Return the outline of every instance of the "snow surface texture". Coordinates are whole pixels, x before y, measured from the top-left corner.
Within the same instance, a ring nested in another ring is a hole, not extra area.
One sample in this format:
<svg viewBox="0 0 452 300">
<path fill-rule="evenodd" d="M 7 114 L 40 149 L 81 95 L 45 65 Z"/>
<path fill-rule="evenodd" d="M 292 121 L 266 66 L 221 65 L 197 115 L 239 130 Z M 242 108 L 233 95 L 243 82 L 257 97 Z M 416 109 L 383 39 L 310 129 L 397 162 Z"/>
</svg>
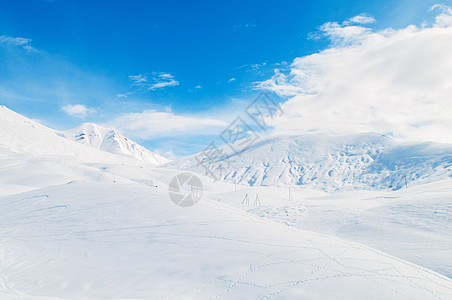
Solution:
<svg viewBox="0 0 452 300">
<path fill-rule="evenodd" d="M 72 183 L 3 198 L 0 207 L 2 214 L 0 230 L 1 234 L 0 287 L 3 297 L 25 295 L 30 296 L 74 298 L 88 298 L 197 299 L 301 299 L 306 298 L 341 299 L 431 299 L 452 297 L 452 283 L 446 277 L 359 244 L 289 227 L 254 217 L 246 213 L 212 201 L 205 201 L 192 208 L 179 208 L 168 200 L 166 187 L 154 188 L 138 185 Z"/>
<path fill-rule="evenodd" d="M 443 178 L 452 177 L 452 145 L 447 145 L 430 143 L 412 144 L 400 144 L 390 138 L 374 133 L 347 136 L 311 135 L 270 138 L 262 139 L 248 147 L 242 148 L 235 152 L 229 149 L 227 144 L 221 148 L 227 155 L 209 159 L 202 153 L 167 164 L 170 167 L 188 170 L 209 175 L 207 169 L 214 173 L 213 177 L 235 183 L 253 186 L 257 185 L 278 186 L 309 185 L 329 191 L 359 189 L 399 189 L 415 182 L 430 182 Z"/>
<path fill-rule="evenodd" d="M 309 188 L 298 187 L 290 189 L 290 200 L 288 188 L 256 186 L 252 187 L 239 185 L 227 188 L 217 188 L 210 193 L 206 192 L 210 199 L 219 199 L 222 203 L 242 209 L 257 216 L 302 229 L 309 230 L 350 240 L 366 245 L 433 270 L 452 278 L 452 240 L 450 236 L 452 220 L 452 178 L 393 191 L 344 191 L 331 194 Z M 241 203 L 247 193 L 250 199 L 249 205 Z M 253 205 L 257 194 L 262 205 Z"/>
<path fill-rule="evenodd" d="M 334 206 L 334 195 L 302 187 L 294 188 L 292 203 L 287 200 L 287 187 L 251 187 L 215 181 L 200 175 L 206 196 L 192 208 L 181 208 L 172 203 L 168 195 L 168 183 L 180 170 L 158 167 L 131 157 L 105 152 L 57 135 L 54 131 L 3 108 L 0 115 L 0 299 L 114 298 L 171 299 L 320 299 L 450 299 L 452 295 L 452 280 L 433 271 L 360 244 L 331 236 L 335 234 L 350 237 L 380 246 L 384 245 L 382 239 L 393 237 L 393 242 L 399 246 L 420 241 L 420 237 L 432 229 L 437 236 L 428 240 L 434 250 L 444 246 L 442 259 L 435 255 L 435 262 L 441 261 L 444 271 L 450 270 L 450 246 L 447 227 L 450 223 L 450 209 L 442 198 L 450 198 L 450 188 L 444 192 L 440 186 L 450 186 L 449 177 L 422 195 L 421 190 L 413 192 L 419 198 L 410 204 L 408 194 L 391 204 L 389 196 L 412 190 L 347 192 L 340 201 L 349 207 Z M 415 253 L 420 257 L 429 255 L 429 249 L 425 247 L 399 252 L 403 258 Z M 256 191 L 263 205 L 250 206 L 241 204 L 245 192 L 249 194 L 252 204 Z M 437 192 L 441 195 L 436 199 L 434 212 L 426 203 Z M 395 230 L 411 228 L 410 235 L 393 235 Z M 427 220 L 436 210 L 437 216 L 432 223 Z M 324 219 L 315 223 L 316 213 Z M 417 219 L 422 226 L 412 228 Z M 356 228 L 349 220 L 358 221 Z M 442 238 L 445 243 L 434 245 Z M 313 231 L 301 230 L 308 227 Z"/>
</svg>

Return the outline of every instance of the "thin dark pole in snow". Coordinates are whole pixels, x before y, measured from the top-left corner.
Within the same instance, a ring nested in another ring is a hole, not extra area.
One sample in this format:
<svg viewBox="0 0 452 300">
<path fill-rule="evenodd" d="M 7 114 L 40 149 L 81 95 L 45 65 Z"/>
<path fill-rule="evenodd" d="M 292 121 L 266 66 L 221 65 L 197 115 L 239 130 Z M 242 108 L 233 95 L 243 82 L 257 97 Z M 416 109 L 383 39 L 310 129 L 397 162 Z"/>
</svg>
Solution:
<svg viewBox="0 0 452 300">
<path fill-rule="evenodd" d="M 242 204 L 246 204 L 249 205 L 249 198 L 247 193 L 244 199 L 243 198 Z"/>
<path fill-rule="evenodd" d="M 258 194 L 256 194 L 256 198 L 253 205 L 256 206 L 259 204 L 260 206 L 261 204 L 261 203 L 259 199 Z"/>
</svg>

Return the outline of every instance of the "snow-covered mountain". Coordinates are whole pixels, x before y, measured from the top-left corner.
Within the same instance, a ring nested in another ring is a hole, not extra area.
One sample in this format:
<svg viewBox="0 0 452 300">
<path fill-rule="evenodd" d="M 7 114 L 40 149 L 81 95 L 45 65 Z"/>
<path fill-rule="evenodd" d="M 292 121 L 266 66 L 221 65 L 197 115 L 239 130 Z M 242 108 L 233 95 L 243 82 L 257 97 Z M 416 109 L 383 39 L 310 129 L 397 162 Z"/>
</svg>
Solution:
<svg viewBox="0 0 452 300">
<path fill-rule="evenodd" d="M 137 159 L 156 165 L 160 165 L 171 161 L 147 149 L 135 142 L 122 135 L 115 130 L 103 127 L 99 125 L 90 123 L 85 123 L 80 126 L 62 133 L 63 136 L 75 141 L 95 148 L 100 150 L 116 154 L 132 156 Z"/>
<path fill-rule="evenodd" d="M 56 131 L 14 112 L 3 106 L 0 106 L 0 196 L 37 189 L 46 186 L 63 184 L 75 180 L 100 183 L 105 182 L 129 182 L 130 179 L 106 173 L 107 166 L 113 163 L 141 168 L 145 166 L 153 167 L 130 156 L 115 154 L 99 150 L 87 145 L 81 144 L 61 136 L 60 132 Z M 103 166 L 100 170 L 99 165 Z"/>
<path fill-rule="evenodd" d="M 127 155 L 110 153 L 64 137 L 58 132 L 4 108 L 0 108 L 0 299 L 15 299 L 131 298 L 138 299 L 239 299 L 277 299 L 332 298 L 355 299 L 450 299 L 452 295 L 452 280 L 435 272 L 450 275 L 450 204 L 450 177 L 434 189 L 419 187 L 397 191 L 353 191 L 342 194 L 342 198 L 309 188 L 293 188 L 293 199 L 288 201 L 286 187 L 237 187 L 225 182 L 215 182 L 207 177 L 199 175 L 204 187 L 203 198 L 194 208 L 179 208 L 168 197 L 168 184 L 181 170 L 152 166 Z M 241 170 L 239 165 L 265 158 L 269 168 L 285 154 L 289 160 L 299 157 L 321 162 L 324 155 L 344 150 L 340 139 L 312 137 L 312 141 L 306 138 L 296 147 L 294 138 L 265 139 L 236 156 L 236 170 Z M 386 138 L 370 136 L 347 140 L 353 146 L 343 155 L 358 165 L 364 149 L 373 160 L 376 154 L 385 167 L 385 154 L 400 148 L 400 153 L 414 152 L 432 156 L 432 161 L 448 161 L 448 156 L 436 153 L 426 146 L 420 150 L 405 150 Z M 259 193 L 261 204 L 243 204 L 244 195 L 257 198 Z M 335 234 L 363 242 L 366 246 L 331 236 Z M 410 157 L 414 165 L 419 166 L 416 158 Z"/>
<path fill-rule="evenodd" d="M 62 136 L 59 132 L 42 125 L 39 123 L 23 116 L 9 109 L 4 106 L 0 106 L 0 151 L 9 153 L 29 155 L 37 157 L 42 156 L 63 156 L 72 157 L 75 159 L 83 159 L 84 162 L 100 162 L 98 161 L 118 159 L 118 156 L 100 151 L 82 144 L 76 143 Z"/>
<path fill-rule="evenodd" d="M 398 189 L 419 182 L 430 182 L 452 176 L 452 145 L 446 145 L 430 143 L 401 144 L 388 137 L 373 133 L 347 136 L 315 135 L 291 136 L 263 138 L 249 147 L 234 152 L 226 145 L 222 149 L 228 155 L 207 160 L 202 153 L 172 162 L 150 151 L 113 130 L 94 124 L 86 124 L 65 132 L 55 131 L 1 106 L 0 111 L 0 148 L 17 153 L 28 153 L 34 155 L 59 155 L 72 156 L 87 162 L 99 162 L 126 161 L 130 164 L 136 164 L 136 159 L 155 165 L 164 164 L 168 167 L 193 171 L 198 173 L 207 174 L 206 167 L 219 179 L 240 184 L 251 185 L 281 186 L 288 185 L 310 185 L 329 191 L 348 189 Z M 198 162 L 204 159 L 203 165 Z"/>
<path fill-rule="evenodd" d="M 133 159 L 143 161 L 155 165 L 159 165 L 170 160 L 150 151 L 121 135 L 115 131 L 93 124 L 85 124 L 77 128 L 64 132 L 54 130 L 21 115 L 11 110 L 4 106 L 0 106 L 0 149 L 4 149 L 16 153 L 26 153 L 34 155 L 62 155 L 73 156 L 82 159 L 86 162 L 95 162 L 119 160 L 129 161 Z"/>
<path fill-rule="evenodd" d="M 234 152 L 225 145 L 220 150 L 228 154 L 207 159 L 203 152 L 171 163 L 167 166 L 189 170 L 204 174 L 211 173 L 211 177 L 240 184 L 252 185 L 312 185 L 330 191 L 345 189 L 399 189 L 412 183 L 421 181 L 426 182 L 452 176 L 452 145 L 446 145 L 430 143 L 404 144 L 399 143 L 388 137 L 373 133 L 344 136 L 320 135 L 287 136 L 261 139 L 254 144 Z"/>
</svg>

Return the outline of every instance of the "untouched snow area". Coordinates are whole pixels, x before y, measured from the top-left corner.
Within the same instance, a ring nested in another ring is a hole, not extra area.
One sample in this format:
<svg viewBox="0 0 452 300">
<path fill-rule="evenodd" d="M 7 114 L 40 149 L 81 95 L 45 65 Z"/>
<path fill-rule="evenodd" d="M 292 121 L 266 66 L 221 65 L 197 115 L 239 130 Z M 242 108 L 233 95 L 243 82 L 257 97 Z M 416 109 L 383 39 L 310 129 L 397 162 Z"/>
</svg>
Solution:
<svg viewBox="0 0 452 300">
<path fill-rule="evenodd" d="M 211 201 L 203 201 L 191 208 L 179 208 L 167 199 L 167 187 L 153 188 L 142 185 L 96 184 L 73 182 L 66 185 L 55 186 L 3 198 L 1 204 L 0 278 L 3 297 L 25 295 L 30 296 L 74 298 L 130 298 L 215 299 L 219 298 L 238 299 L 300 299 L 304 298 L 367 299 L 390 299 L 399 298 L 424 299 L 447 298 L 452 296 L 452 281 L 436 273 L 358 244 L 260 219 L 239 210 Z"/>
<path fill-rule="evenodd" d="M 452 240 L 450 236 L 452 225 L 452 178 L 440 181 L 419 185 L 395 191 L 346 191 L 331 194 L 308 188 L 290 188 L 291 198 L 289 202 L 289 189 L 280 187 L 248 187 L 239 185 L 224 187 L 222 193 L 214 189 L 211 194 L 206 192 L 207 196 L 212 199 L 228 205 L 237 207 L 257 216 L 285 224 L 294 227 L 313 231 L 354 241 L 374 248 L 433 270 L 452 278 Z M 249 197 L 249 205 L 241 203 L 247 193 Z M 253 205 L 257 194 L 262 205 Z"/>
<path fill-rule="evenodd" d="M 448 148 L 434 145 L 423 148 L 430 158 L 425 164 L 405 162 L 406 168 L 419 170 L 419 180 L 408 182 L 408 189 L 343 191 L 331 194 L 309 185 L 294 187 L 289 191 L 287 187 L 247 186 L 215 181 L 199 174 L 204 186 L 204 198 L 193 207 L 181 208 L 172 203 L 168 195 L 168 182 L 181 171 L 167 166 L 161 167 L 128 156 L 109 153 L 58 135 L 52 130 L 1 107 L 0 121 L 0 299 L 119 298 L 170 299 L 452 299 L 452 273 L 450 228 L 452 187 L 448 164 Z M 247 193 L 250 202 L 241 203 Z M 257 194 L 261 203 L 253 205 Z"/>
<path fill-rule="evenodd" d="M 318 135 L 291 136 L 272 138 L 264 138 L 249 147 L 233 146 L 241 150 L 233 152 L 226 145 L 221 148 L 226 155 L 207 160 L 203 153 L 185 158 L 168 164 L 169 167 L 188 170 L 199 173 L 208 174 L 206 166 L 220 179 L 235 183 L 254 186 L 259 185 L 271 186 L 292 185 L 306 185 L 330 191 L 358 189 L 375 189 L 380 190 L 399 189 L 413 182 L 429 182 L 448 177 L 452 177 L 452 145 L 428 143 L 412 144 L 405 144 L 397 143 L 393 139 L 374 133 L 345 136 Z M 199 161 L 203 161 L 204 166 L 200 165 Z"/>
</svg>

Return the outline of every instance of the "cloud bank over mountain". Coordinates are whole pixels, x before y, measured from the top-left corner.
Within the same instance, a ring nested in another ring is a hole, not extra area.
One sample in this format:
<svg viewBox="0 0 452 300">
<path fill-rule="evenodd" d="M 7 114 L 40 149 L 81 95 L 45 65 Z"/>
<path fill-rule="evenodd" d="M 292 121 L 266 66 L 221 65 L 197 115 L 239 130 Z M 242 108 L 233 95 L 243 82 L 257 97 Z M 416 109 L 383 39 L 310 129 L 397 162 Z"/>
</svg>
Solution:
<svg viewBox="0 0 452 300">
<path fill-rule="evenodd" d="M 270 79 L 257 83 L 258 87 L 268 90 L 288 99 L 282 106 L 285 114 L 273 120 L 276 133 L 293 133 L 300 134 L 309 132 L 348 133 L 376 132 L 405 140 L 416 140 L 452 143 L 452 58 L 452 8 L 442 5 L 435 5 L 432 10 L 439 11 L 434 23 L 429 25 L 424 23 L 421 28 L 413 25 L 397 30 L 389 28 L 376 31 L 364 26 L 373 19 L 367 17 L 367 22 L 352 22 L 353 18 L 341 23 L 329 22 L 319 27 L 319 31 L 313 38 L 327 38 L 332 43 L 329 48 L 318 53 L 302 57 L 296 58 L 287 70 L 275 69 L 275 73 Z"/>
</svg>

